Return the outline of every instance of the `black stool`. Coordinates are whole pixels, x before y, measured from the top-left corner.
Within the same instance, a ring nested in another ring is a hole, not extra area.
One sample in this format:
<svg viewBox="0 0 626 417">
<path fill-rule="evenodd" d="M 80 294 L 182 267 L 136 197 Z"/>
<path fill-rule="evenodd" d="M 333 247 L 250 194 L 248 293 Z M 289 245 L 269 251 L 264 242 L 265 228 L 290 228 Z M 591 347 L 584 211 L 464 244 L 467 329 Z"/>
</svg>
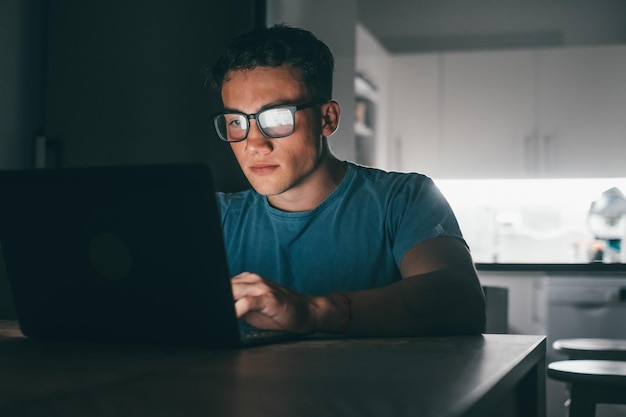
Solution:
<svg viewBox="0 0 626 417">
<path fill-rule="evenodd" d="M 592 338 L 579 338 L 575 339 L 561 339 L 554 342 L 553 347 L 555 350 L 564 354 L 570 359 L 589 359 L 612 360 L 619 360 L 626 361 L 626 340 L 620 339 Z"/>
<path fill-rule="evenodd" d="M 570 387 L 569 417 L 595 417 L 595 404 L 626 404 L 626 361 L 596 360 L 566 360 L 553 362 L 548 365 L 547 374 L 549 378 L 568 383 Z"/>
</svg>

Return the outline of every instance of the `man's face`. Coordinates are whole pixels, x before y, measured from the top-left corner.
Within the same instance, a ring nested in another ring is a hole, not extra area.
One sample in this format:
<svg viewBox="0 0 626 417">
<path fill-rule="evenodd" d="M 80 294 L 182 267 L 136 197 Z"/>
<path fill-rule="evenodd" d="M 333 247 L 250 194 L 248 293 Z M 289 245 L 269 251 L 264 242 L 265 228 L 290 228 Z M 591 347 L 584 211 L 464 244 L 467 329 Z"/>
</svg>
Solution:
<svg viewBox="0 0 626 417">
<path fill-rule="evenodd" d="M 320 106 L 311 107 L 295 112 L 295 132 L 289 136 L 275 139 L 265 137 L 259 130 L 255 120 L 250 120 L 250 129 L 247 139 L 241 142 L 231 143 L 231 147 L 238 162 L 247 178 L 256 191 L 263 195 L 274 196 L 314 183 L 311 179 L 315 177 L 322 153 L 322 137 L 323 133 Z M 267 108 L 282 105 L 295 105 L 305 103 L 311 99 L 301 81 L 299 71 L 287 65 L 274 68 L 260 67 L 250 70 L 236 70 L 228 73 L 222 86 L 222 98 L 225 109 L 249 114 L 253 114 Z"/>
</svg>

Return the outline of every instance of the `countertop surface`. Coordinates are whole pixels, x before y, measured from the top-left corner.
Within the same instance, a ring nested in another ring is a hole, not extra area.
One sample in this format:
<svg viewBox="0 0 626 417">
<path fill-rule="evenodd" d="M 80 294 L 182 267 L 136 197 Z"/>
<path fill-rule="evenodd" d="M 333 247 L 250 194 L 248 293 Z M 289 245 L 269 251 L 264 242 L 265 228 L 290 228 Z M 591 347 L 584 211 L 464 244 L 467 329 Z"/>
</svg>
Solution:
<svg viewBox="0 0 626 417">
<path fill-rule="evenodd" d="M 577 272 L 626 273 L 626 264 L 620 263 L 611 263 L 594 262 L 590 263 L 556 263 L 552 264 L 548 263 L 475 263 L 477 271 L 520 271 L 529 272 L 533 271 L 542 272 Z"/>
</svg>

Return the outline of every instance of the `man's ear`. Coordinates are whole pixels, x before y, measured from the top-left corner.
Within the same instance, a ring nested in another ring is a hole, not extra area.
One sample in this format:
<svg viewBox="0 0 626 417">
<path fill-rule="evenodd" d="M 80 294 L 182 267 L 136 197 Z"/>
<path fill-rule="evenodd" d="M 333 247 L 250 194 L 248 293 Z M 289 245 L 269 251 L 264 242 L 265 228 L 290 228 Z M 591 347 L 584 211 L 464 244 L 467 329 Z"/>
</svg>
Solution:
<svg viewBox="0 0 626 417">
<path fill-rule="evenodd" d="M 321 105 L 322 117 L 322 136 L 328 137 L 332 135 L 337 129 L 339 125 L 341 111 L 340 106 L 338 102 L 334 100 L 331 100 Z"/>
</svg>

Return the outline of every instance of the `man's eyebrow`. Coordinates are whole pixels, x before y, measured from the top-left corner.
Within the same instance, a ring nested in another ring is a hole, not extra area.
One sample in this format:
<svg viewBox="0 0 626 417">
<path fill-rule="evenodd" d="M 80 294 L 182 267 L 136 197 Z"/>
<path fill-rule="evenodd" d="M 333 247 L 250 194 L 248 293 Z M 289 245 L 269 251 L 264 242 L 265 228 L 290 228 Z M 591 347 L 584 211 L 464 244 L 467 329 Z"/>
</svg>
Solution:
<svg viewBox="0 0 626 417">
<path fill-rule="evenodd" d="M 267 103 L 262 106 L 254 113 L 257 113 L 267 109 L 276 107 L 285 106 L 290 106 L 295 105 L 296 102 L 292 100 L 288 100 L 284 99 L 286 100 L 278 100 L 274 102 Z M 238 109 L 225 107 L 223 112 L 232 112 L 246 114 L 246 113 Z"/>
</svg>

